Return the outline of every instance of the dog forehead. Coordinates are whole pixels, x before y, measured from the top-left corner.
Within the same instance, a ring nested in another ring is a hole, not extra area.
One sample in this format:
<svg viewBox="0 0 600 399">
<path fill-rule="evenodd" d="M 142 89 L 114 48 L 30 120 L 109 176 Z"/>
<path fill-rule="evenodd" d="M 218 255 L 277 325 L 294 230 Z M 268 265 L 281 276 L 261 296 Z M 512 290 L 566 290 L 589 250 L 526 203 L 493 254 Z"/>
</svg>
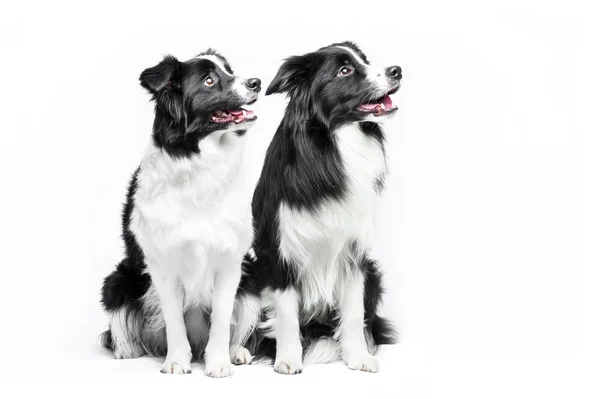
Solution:
<svg viewBox="0 0 600 399">
<path fill-rule="evenodd" d="M 371 65 L 363 51 L 353 42 L 349 41 L 345 41 L 343 42 L 334 43 L 328 46 L 320 48 L 318 52 L 326 52 L 332 54 L 337 54 L 350 55 L 358 64 L 367 65 Z"/>
<path fill-rule="evenodd" d="M 218 68 L 225 74 L 230 76 L 234 76 L 234 73 L 230 65 L 226 59 L 221 55 L 213 51 L 211 52 L 202 53 L 195 57 L 194 60 L 198 61 L 207 61 L 211 63 L 211 68 Z"/>
<path fill-rule="evenodd" d="M 367 67 L 369 63 L 364 54 L 359 49 L 346 45 L 341 44 L 332 46 L 335 49 L 349 55 L 354 59 L 357 64 Z"/>
</svg>

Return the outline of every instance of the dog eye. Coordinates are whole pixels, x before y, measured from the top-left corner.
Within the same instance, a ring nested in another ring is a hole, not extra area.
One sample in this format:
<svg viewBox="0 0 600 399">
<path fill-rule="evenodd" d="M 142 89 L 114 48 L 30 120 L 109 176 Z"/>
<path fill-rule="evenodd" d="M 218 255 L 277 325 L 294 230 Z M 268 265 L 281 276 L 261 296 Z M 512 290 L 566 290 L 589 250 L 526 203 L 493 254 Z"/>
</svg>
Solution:
<svg viewBox="0 0 600 399">
<path fill-rule="evenodd" d="M 352 69 L 346 66 L 343 66 L 339 71 L 338 75 L 341 76 L 345 76 L 349 75 L 353 72 Z"/>
<path fill-rule="evenodd" d="M 209 76 L 205 79 L 204 84 L 207 86 L 211 86 L 216 82 L 215 79 Z"/>
</svg>

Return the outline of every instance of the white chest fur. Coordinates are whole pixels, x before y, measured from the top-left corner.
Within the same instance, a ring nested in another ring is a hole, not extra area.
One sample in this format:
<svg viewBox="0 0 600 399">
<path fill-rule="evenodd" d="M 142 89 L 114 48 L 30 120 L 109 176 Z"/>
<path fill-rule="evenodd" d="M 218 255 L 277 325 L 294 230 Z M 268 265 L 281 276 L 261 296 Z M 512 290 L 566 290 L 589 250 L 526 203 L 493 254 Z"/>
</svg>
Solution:
<svg viewBox="0 0 600 399">
<path fill-rule="evenodd" d="M 142 162 L 138 176 L 138 187 L 134 197 L 134 208 L 132 213 L 131 228 L 144 253 L 149 273 L 156 269 L 162 275 L 172 276 L 179 280 L 185 291 L 185 308 L 194 304 L 209 305 L 216 271 L 228 267 L 241 267 L 241 259 L 251 245 L 252 235 L 250 196 L 246 191 L 241 173 L 243 137 L 237 137 L 232 131 L 221 135 L 213 134 L 200 141 L 200 154 L 188 158 L 174 159 L 152 145 Z"/>
<path fill-rule="evenodd" d="M 386 158 L 381 146 L 377 140 L 364 134 L 355 123 L 338 129 L 335 133 L 339 150 L 341 154 L 347 179 L 347 194 L 343 200 L 327 200 L 317 211 L 294 210 L 284 203 L 279 210 L 280 234 L 280 252 L 282 257 L 297 268 L 301 284 L 302 302 L 305 314 L 324 307 L 315 305 L 323 302 L 335 306 L 343 288 L 342 280 L 347 277 L 353 260 L 350 245 L 355 242 L 360 253 L 365 253 L 370 246 L 374 222 L 375 203 L 378 194 L 375 182 L 386 172 Z"/>
</svg>

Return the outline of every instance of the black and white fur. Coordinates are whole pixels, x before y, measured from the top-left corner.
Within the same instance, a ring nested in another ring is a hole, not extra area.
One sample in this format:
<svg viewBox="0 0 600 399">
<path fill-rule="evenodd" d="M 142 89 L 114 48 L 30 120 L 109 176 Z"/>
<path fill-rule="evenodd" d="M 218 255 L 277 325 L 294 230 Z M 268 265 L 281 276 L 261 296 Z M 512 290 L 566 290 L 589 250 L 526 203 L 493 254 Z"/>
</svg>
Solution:
<svg viewBox="0 0 600 399">
<path fill-rule="evenodd" d="M 379 344 L 394 342 L 394 334 L 388 322 L 376 313 L 382 294 L 381 275 L 374 261 L 369 257 L 377 198 L 382 191 L 387 170 L 384 136 L 380 123 L 396 111 L 388 96 L 400 87 L 401 67 L 380 68 L 370 64 L 361 50 L 352 42 L 332 44 L 313 53 L 287 58 L 265 94 L 284 93 L 290 98 L 283 119 L 268 149 L 263 169 L 252 202 L 255 232 L 254 251 L 257 259 L 252 264 L 252 273 L 258 282 L 263 310 L 262 332 L 266 336 L 254 351 L 259 355 L 275 355 L 274 369 L 279 373 L 294 374 L 302 371 L 304 363 L 329 362 L 342 358 L 351 369 L 377 372 L 378 366 L 374 354 Z"/>
<path fill-rule="evenodd" d="M 232 361 L 239 364 L 252 361 L 249 352 L 241 345 L 253 331 L 260 311 L 258 299 L 244 277 L 240 286 L 243 258 L 251 245 L 253 234 L 250 202 L 243 189 L 242 153 L 245 134 L 256 118 L 242 107 L 256 101 L 260 87 L 260 79 L 246 80 L 234 75 L 226 59 L 212 49 L 186 62 L 168 56 L 156 66 L 145 70 L 140 77 L 141 85 L 150 92 L 155 103 L 155 116 L 151 144 L 131 180 L 122 217 L 126 256 L 105 280 L 102 291 L 102 302 L 109 316 L 109 330 L 102 335 L 103 344 L 113 351 L 115 358 L 132 358 L 145 355 L 166 356 L 161 372 L 179 374 L 191 372 L 190 360 L 205 355 L 205 375 L 225 378 L 233 373 Z"/>
</svg>

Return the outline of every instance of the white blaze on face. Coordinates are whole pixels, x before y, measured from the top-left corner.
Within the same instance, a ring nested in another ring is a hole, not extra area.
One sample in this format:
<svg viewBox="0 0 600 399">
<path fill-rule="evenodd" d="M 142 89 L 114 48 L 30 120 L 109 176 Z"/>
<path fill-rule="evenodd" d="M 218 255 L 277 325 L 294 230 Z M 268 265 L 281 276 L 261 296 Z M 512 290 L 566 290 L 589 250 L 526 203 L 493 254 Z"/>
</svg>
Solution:
<svg viewBox="0 0 600 399">
<path fill-rule="evenodd" d="M 214 55 L 202 55 L 196 58 L 200 59 L 204 59 L 208 60 L 212 62 L 220 68 L 223 72 L 225 74 L 229 76 L 235 76 L 228 72 L 220 58 Z"/>
<path fill-rule="evenodd" d="M 366 72 L 367 76 L 367 80 L 371 82 L 377 89 L 381 91 L 382 96 L 387 93 L 390 89 L 390 83 L 388 78 L 386 74 L 385 68 L 367 64 L 352 48 L 344 46 L 336 46 L 346 51 L 354 58 L 356 63 L 364 68 Z"/>
<path fill-rule="evenodd" d="M 214 55 L 204 55 L 197 57 L 197 58 L 210 60 L 221 69 L 223 73 L 234 78 L 234 81 L 232 85 L 232 90 L 239 96 L 242 101 L 246 102 L 252 99 L 252 92 L 245 86 L 246 79 L 238 76 L 233 75 L 227 71 L 221 59 Z"/>
</svg>

